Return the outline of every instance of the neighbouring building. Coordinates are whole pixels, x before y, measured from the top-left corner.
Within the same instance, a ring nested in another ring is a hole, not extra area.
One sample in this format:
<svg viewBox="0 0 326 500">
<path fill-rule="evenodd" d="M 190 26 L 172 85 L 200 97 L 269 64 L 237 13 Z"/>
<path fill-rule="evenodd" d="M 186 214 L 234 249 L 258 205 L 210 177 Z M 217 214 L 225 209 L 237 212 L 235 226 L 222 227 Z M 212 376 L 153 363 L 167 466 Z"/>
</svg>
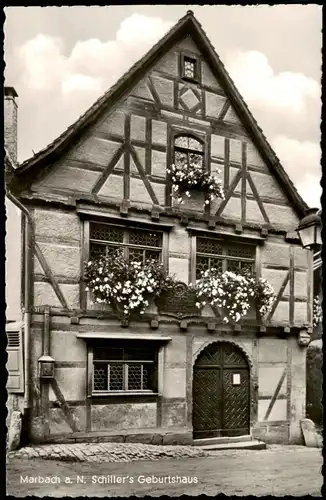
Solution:
<svg viewBox="0 0 326 500">
<path fill-rule="evenodd" d="M 312 252 L 302 249 L 296 229 L 307 208 L 264 136 L 193 13 L 189 11 L 165 36 L 106 93 L 55 141 L 14 170 L 7 180 L 7 189 L 14 203 L 22 209 L 22 257 L 15 256 L 17 265 L 22 261 L 22 285 L 23 323 L 15 345 L 17 363 L 14 367 L 8 364 L 13 390 L 23 399 L 24 427 L 31 441 L 47 441 L 91 438 L 142 441 L 157 443 L 192 443 L 194 438 L 251 434 L 267 442 L 301 443 L 300 419 L 305 418 L 306 368 L 306 347 L 312 329 L 313 279 Z M 113 246 L 125 248 L 134 257 L 156 255 L 181 283 L 175 295 L 161 307 L 151 306 L 145 314 L 127 325 L 121 322 L 109 306 L 93 303 L 84 283 L 84 262 Z M 223 323 L 218 312 L 208 307 L 198 312 L 186 286 L 212 266 L 233 270 L 248 268 L 271 283 L 277 297 L 265 322 L 260 321 L 254 309 L 235 326 Z M 166 170 L 181 155 L 201 155 L 203 168 L 213 173 L 220 169 L 226 199 L 216 199 L 204 208 L 200 191 L 180 206 L 171 198 L 171 178 Z M 40 377 L 40 359 L 44 371 Z"/>
<path fill-rule="evenodd" d="M 8 428 L 13 409 L 23 413 L 24 400 L 22 396 L 24 389 L 22 339 L 21 335 L 23 331 L 22 324 L 23 317 L 22 304 L 22 221 L 20 208 L 7 190 L 5 200 L 6 229 L 5 240 L 5 293 L 6 305 L 5 314 L 6 318 L 7 352 L 8 360 L 7 365 L 10 369 L 8 374 L 7 387 L 9 391 L 7 402 L 8 412 L 6 422 Z M 17 93 L 12 87 L 4 87 L 4 126 L 5 146 L 4 165 L 6 182 L 10 182 L 18 165 L 17 160 L 17 105 L 16 101 Z"/>
</svg>

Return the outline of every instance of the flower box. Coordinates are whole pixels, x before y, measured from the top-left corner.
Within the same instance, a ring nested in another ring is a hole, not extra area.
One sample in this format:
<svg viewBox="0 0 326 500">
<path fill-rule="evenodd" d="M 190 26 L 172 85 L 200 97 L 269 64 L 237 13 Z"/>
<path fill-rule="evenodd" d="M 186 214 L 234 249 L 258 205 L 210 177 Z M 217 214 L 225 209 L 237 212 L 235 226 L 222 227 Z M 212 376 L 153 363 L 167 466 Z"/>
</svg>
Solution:
<svg viewBox="0 0 326 500">
<path fill-rule="evenodd" d="M 86 291 L 90 292 L 93 302 L 107 310 L 112 309 L 117 316 L 126 320 L 131 316 L 156 311 L 154 299 L 174 286 L 174 278 L 167 275 L 166 271 L 161 264 L 153 260 L 149 260 L 144 263 L 136 261 L 129 261 L 125 259 L 120 248 L 118 251 L 106 256 L 100 256 L 88 262 L 85 267 L 85 275 Z"/>
<path fill-rule="evenodd" d="M 194 287 L 197 297 L 197 301 L 196 305 L 200 310 L 209 305 L 220 313 L 225 323 L 237 323 L 243 318 L 250 319 L 255 321 L 257 317 L 257 312 L 263 319 L 271 308 L 275 298 L 273 289 L 266 279 L 259 278 L 257 281 L 254 277 L 247 274 L 238 274 L 228 271 L 222 273 L 215 269 L 211 269 L 204 272 L 202 276 L 196 283 Z"/>
<path fill-rule="evenodd" d="M 176 204 L 185 204 L 187 199 L 197 198 L 197 203 L 188 205 L 188 209 L 198 211 L 199 206 L 199 202 L 202 208 L 211 201 L 216 198 L 224 198 L 224 194 L 222 186 L 222 182 L 217 175 L 212 175 L 206 170 L 201 162 L 191 161 L 187 161 L 183 160 L 179 160 L 177 164 L 172 164 L 167 173 L 171 176 L 172 184 L 172 197 L 176 202 Z"/>
<path fill-rule="evenodd" d="M 184 193 L 181 195 L 183 201 L 179 202 L 173 197 L 172 206 L 178 208 L 182 211 L 193 211 L 200 212 L 204 211 L 205 203 L 205 193 L 199 188 L 195 189 L 195 188 L 189 191 L 190 196 L 188 196 Z"/>
</svg>

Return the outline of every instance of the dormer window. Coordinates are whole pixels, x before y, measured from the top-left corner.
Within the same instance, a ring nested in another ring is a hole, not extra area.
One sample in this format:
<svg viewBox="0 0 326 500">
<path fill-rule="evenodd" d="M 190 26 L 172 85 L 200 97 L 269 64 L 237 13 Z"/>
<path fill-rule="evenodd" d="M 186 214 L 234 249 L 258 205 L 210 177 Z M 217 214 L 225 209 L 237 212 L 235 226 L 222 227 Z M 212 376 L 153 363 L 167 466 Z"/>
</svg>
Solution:
<svg viewBox="0 0 326 500">
<path fill-rule="evenodd" d="M 197 59 L 193 57 L 186 56 L 182 54 L 181 57 L 181 77 L 184 79 L 197 82 L 199 81 L 199 63 Z"/>
</svg>

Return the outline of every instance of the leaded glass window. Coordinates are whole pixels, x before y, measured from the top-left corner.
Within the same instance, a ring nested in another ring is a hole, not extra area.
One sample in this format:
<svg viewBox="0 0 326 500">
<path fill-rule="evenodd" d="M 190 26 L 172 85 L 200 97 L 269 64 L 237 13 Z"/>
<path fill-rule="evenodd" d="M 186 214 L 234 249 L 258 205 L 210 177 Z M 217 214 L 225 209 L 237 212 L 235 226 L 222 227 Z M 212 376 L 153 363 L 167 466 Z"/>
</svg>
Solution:
<svg viewBox="0 0 326 500">
<path fill-rule="evenodd" d="M 222 273 L 227 270 L 237 273 L 247 272 L 250 274 L 254 274 L 255 256 L 255 246 L 250 244 L 240 243 L 226 243 L 221 240 L 210 238 L 196 237 L 196 279 L 199 279 L 206 270 L 215 269 Z"/>
<path fill-rule="evenodd" d="M 106 392 L 157 392 L 157 356 L 154 347 L 115 347 L 99 346 L 93 348 L 93 393 Z"/>
<path fill-rule="evenodd" d="M 124 252 L 124 256 L 130 260 L 135 260 L 144 263 L 147 259 L 152 259 L 161 262 L 163 232 L 159 231 L 131 228 L 127 228 L 111 225 L 106 223 L 90 222 L 90 259 L 95 258 L 101 255 L 108 255 L 112 252 L 115 252 L 118 248 L 122 248 Z"/>
<path fill-rule="evenodd" d="M 195 80 L 197 75 L 196 74 L 196 60 L 192 58 L 186 57 L 184 57 L 183 60 L 183 77 Z"/>
<path fill-rule="evenodd" d="M 188 164 L 186 165 L 194 164 L 198 165 L 203 166 L 204 152 L 204 143 L 189 135 L 177 135 L 174 140 L 174 161 L 176 165 L 183 164 Z"/>
</svg>

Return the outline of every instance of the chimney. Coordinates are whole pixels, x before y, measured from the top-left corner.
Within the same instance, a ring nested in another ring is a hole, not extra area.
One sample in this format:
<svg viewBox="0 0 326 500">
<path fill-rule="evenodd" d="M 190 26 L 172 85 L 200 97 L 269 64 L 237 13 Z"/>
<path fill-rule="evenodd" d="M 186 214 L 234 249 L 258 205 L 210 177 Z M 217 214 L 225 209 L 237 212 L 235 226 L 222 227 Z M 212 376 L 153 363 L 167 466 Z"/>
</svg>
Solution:
<svg viewBox="0 0 326 500">
<path fill-rule="evenodd" d="M 5 145 L 10 156 L 14 163 L 17 164 L 17 104 L 15 99 L 18 95 L 13 87 L 4 86 L 4 133 Z"/>
</svg>

